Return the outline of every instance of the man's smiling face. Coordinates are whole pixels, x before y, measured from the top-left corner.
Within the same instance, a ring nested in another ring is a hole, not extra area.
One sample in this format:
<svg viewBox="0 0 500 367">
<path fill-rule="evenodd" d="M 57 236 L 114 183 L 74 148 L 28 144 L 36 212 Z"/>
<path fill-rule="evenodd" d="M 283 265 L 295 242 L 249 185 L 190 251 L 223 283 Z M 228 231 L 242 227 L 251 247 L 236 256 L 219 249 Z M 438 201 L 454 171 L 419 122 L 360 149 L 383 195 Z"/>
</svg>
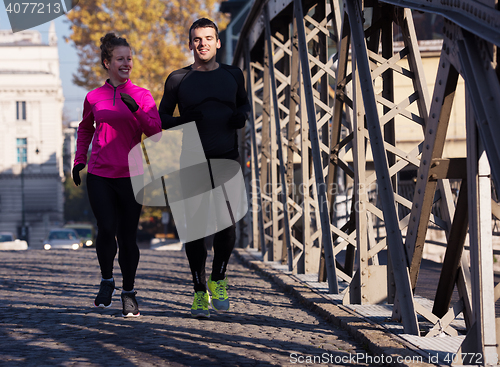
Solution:
<svg viewBox="0 0 500 367">
<path fill-rule="evenodd" d="M 220 48 L 220 41 L 221 40 L 217 39 L 215 29 L 208 27 L 198 28 L 191 30 L 191 40 L 189 44 L 189 48 L 193 51 L 193 55 L 195 60 L 195 64 L 200 63 L 206 63 L 215 58 L 217 50 Z"/>
</svg>

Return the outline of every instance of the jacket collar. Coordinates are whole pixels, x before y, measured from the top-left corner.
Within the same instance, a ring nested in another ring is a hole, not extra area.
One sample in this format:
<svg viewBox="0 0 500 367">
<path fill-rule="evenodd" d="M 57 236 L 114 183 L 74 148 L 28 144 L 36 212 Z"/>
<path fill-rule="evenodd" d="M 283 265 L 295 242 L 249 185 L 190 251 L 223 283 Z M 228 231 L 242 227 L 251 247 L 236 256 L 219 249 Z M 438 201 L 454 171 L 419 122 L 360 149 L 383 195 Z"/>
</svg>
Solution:
<svg viewBox="0 0 500 367">
<path fill-rule="evenodd" d="M 119 89 L 125 88 L 131 84 L 131 82 L 129 78 L 125 83 L 121 84 L 117 87 L 117 91 Z M 116 88 L 112 85 L 111 84 L 109 79 L 108 78 L 104 84 L 113 89 Z"/>
</svg>

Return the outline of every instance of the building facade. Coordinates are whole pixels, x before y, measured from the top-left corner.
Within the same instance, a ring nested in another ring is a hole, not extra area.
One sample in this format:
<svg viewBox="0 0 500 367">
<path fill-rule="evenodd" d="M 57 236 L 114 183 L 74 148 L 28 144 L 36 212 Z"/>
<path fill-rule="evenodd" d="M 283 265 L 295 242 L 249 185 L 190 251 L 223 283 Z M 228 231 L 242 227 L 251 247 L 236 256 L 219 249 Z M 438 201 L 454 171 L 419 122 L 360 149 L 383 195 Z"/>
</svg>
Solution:
<svg viewBox="0 0 500 367">
<path fill-rule="evenodd" d="M 63 172 L 65 176 L 71 173 L 73 166 L 76 151 L 77 131 L 80 121 L 71 121 L 63 130 Z"/>
<path fill-rule="evenodd" d="M 10 231 L 27 240 L 30 246 L 41 245 L 44 237 L 50 228 L 63 225 L 63 172 L 62 159 L 63 135 L 62 130 L 63 94 L 59 71 L 59 60 L 55 27 L 52 22 L 49 31 L 48 43 L 43 43 L 40 32 L 30 30 L 13 33 L 9 30 L 0 30 L 0 231 Z"/>
</svg>

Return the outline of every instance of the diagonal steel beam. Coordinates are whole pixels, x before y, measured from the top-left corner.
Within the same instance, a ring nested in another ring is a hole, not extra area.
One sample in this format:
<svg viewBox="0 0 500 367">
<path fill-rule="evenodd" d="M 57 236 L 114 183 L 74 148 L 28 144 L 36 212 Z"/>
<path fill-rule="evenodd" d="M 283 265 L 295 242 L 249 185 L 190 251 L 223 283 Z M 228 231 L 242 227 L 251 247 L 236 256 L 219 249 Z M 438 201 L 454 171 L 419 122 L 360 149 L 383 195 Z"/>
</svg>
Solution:
<svg viewBox="0 0 500 367">
<path fill-rule="evenodd" d="M 339 294 L 335 263 L 335 257 L 333 253 L 333 246 L 330 228 L 330 219 L 322 164 L 321 159 L 320 147 L 314 102 L 309 64 L 304 22 L 303 21 L 303 12 L 301 0 L 294 0 L 294 16 L 297 24 L 301 65 L 306 103 L 307 114 L 309 122 L 309 131 L 313 158 L 313 162 L 316 179 L 317 192 L 320 210 L 320 218 L 322 233 L 322 241 L 325 252 L 329 293 Z"/>
<path fill-rule="evenodd" d="M 288 209 L 287 198 L 288 198 L 285 171 L 285 166 L 283 157 L 281 133 L 280 117 L 276 87 L 273 57 L 273 52 L 271 38 L 271 25 L 267 8 L 264 10 L 265 24 L 266 22 L 265 32 L 269 64 L 269 74 L 271 85 L 272 104 L 274 109 L 275 135 L 277 139 L 277 149 L 279 164 L 279 171 L 281 182 L 281 186 L 283 206 L 283 234 L 282 243 L 285 243 L 288 254 L 288 259 L 289 271 L 293 271 L 293 257 L 290 236 L 290 229 Z M 277 228 L 273 228 L 273 233 L 279 229 Z"/>
<path fill-rule="evenodd" d="M 492 171 L 493 180 L 497 189 L 500 187 L 500 128 L 498 125 L 498 116 L 500 116 L 500 105 L 491 101 L 500 101 L 500 84 L 494 70 L 490 67 L 484 66 L 484 62 L 480 57 L 480 51 L 474 38 L 470 33 L 463 32 L 464 40 L 457 42 L 459 51 L 460 62 L 464 76 L 466 79 L 466 86 L 470 92 L 470 97 L 475 113 L 480 136 L 488 156 Z"/>
<path fill-rule="evenodd" d="M 407 232 L 406 244 L 406 250 L 411 261 L 410 268 L 410 278 L 413 290 L 416 286 L 429 219 L 431 213 L 437 182 L 429 180 L 432 159 L 441 158 L 443 151 L 453 101 L 458 79 L 458 72 L 448 61 L 444 52 L 439 62 L 439 69 L 436 78 L 438 84 L 434 91 L 433 100 L 430 111 L 430 117 L 426 127 L 424 143 L 420 166 L 418 170 L 410 222 Z"/>
<path fill-rule="evenodd" d="M 395 205 L 394 193 L 389 172 L 389 168 L 382 133 L 378 116 L 377 108 L 369 64 L 363 29 L 362 12 L 359 0 L 345 1 L 344 5 L 348 12 L 351 25 L 352 45 L 355 55 L 355 61 L 358 67 L 362 89 L 364 106 L 366 113 L 366 120 L 370 138 L 379 187 L 379 193 L 382 203 L 387 231 L 388 243 L 391 249 L 390 254 L 395 276 L 395 281 L 399 302 L 401 306 L 403 325 L 405 333 L 419 335 L 419 329 L 413 301 L 413 296 L 409 279 L 408 266 Z"/>
<path fill-rule="evenodd" d="M 258 162 L 258 156 L 256 139 L 255 118 L 255 109 L 253 108 L 249 119 L 251 136 L 252 152 L 253 155 L 252 160 L 252 166 L 254 173 L 254 181 L 252 184 L 252 191 L 256 183 L 260 181 Z M 250 61 L 250 54 L 248 45 L 245 46 L 245 61 L 247 76 L 247 90 L 249 101 L 251 106 L 254 106 L 253 96 L 254 94 L 254 87 L 252 71 Z M 255 193 L 257 197 L 257 215 L 259 238 L 262 248 L 265 247 L 264 227 L 263 214 L 262 210 L 263 206 L 262 198 L 260 190 L 256 188 Z"/>
</svg>

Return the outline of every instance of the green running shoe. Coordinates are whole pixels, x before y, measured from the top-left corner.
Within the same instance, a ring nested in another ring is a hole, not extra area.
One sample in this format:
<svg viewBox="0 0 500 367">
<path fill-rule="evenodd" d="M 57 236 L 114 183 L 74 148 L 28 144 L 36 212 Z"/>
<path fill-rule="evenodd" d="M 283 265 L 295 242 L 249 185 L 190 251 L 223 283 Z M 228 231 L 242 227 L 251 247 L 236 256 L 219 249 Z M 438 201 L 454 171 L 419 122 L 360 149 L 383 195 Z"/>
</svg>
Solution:
<svg viewBox="0 0 500 367">
<path fill-rule="evenodd" d="M 207 318 L 211 317 L 208 308 L 210 300 L 209 299 L 209 295 L 208 291 L 199 291 L 195 293 L 193 303 L 191 309 L 191 317 Z"/>
<path fill-rule="evenodd" d="M 208 287 L 211 293 L 212 299 L 211 303 L 213 308 L 217 311 L 228 311 L 230 306 L 229 301 L 226 289 L 227 285 L 227 278 L 223 279 L 225 280 L 213 281 L 211 279 L 211 274 L 208 281 Z"/>
</svg>

